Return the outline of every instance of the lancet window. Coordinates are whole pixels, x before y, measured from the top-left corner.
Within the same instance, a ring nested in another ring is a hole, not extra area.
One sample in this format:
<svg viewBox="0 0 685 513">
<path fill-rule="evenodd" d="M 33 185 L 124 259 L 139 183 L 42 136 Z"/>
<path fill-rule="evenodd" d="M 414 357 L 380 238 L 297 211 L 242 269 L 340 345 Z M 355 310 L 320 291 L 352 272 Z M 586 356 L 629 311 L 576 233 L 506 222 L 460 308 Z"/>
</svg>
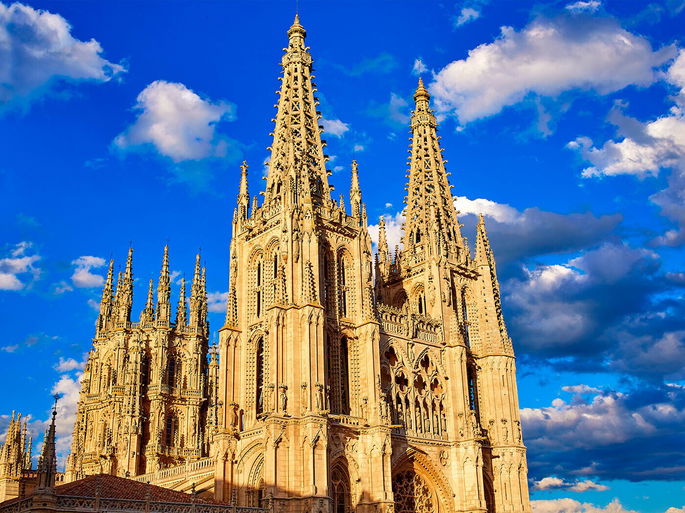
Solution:
<svg viewBox="0 0 685 513">
<path fill-rule="evenodd" d="M 264 343 L 263 338 L 260 337 L 256 346 L 256 353 L 255 384 L 255 394 L 256 414 L 258 415 L 264 412 Z"/>
<path fill-rule="evenodd" d="M 333 501 L 333 513 L 349 513 L 351 510 L 351 502 L 350 483 L 346 472 L 338 466 L 336 466 L 331 473 L 331 494 Z"/>
<path fill-rule="evenodd" d="M 390 347 L 385 354 L 385 360 L 381 375 L 381 383 L 386 394 L 386 398 L 391 408 L 392 422 L 402 426 L 403 430 L 407 435 L 430 438 L 443 438 L 447 436 L 445 391 L 440 377 L 435 366 L 427 352 L 413 368 L 409 369 L 401 363 L 396 354 L 394 348 Z"/>
<path fill-rule="evenodd" d="M 254 318 L 257 319 L 261 318 L 264 310 L 264 294 L 265 290 L 264 285 L 265 276 L 264 269 L 264 262 L 261 254 L 253 260 L 251 268 L 251 296 L 252 310 Z"/>
<path fill-rule="evenodd" d="M 166 419 L 165 434 L 165 444 L 168 446 L 174 446 L 176 439 L 178 431 L 178 419 L 176 416 L 169 414 Z"/>
<path fill-rule="evenodd" d="M 338 281 L 339 303 L 339 313 L 341 317 L 349 317 L 350 301 L 350 289 L 349 284 L 350 278 L 349 274 L 350 270 L 344 254 L 340 254 L 338 258 Z"/>
<path fill-rule="evenodd" d="M 327 343 L 328 349 L 327 362 L 329 384 L 331 388 L 331 413 L 350 415 L 351 410 L 350 405 L 350 381 L 349 348 L 349 340 L 345 337 L 329 336 L 327 338 Z"/>
</svg>

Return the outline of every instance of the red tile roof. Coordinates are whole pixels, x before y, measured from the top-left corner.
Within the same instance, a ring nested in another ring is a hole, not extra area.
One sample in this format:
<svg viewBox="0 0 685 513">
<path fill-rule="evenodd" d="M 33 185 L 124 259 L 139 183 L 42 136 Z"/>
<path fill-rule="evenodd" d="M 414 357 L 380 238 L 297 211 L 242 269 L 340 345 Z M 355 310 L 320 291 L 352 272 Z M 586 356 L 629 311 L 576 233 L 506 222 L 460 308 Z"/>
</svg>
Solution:
<svg viewBox="0 0 685 513">
<path fill-rule="evenodd" d="M 191 503 L 193 499 L 192 495 L 182 492 L 107 474 L 87 476 L 86 478 L 55 487 L 54 491 L 56 495 L 66 496 L 93 497 L 97 495 L 103 498 L 118 498 L 136 500 L 146 500 L 157 502 Z M 222 504 L 214 500 L 195 496 L 195 502 L 199 504 Z"/>
</svg>

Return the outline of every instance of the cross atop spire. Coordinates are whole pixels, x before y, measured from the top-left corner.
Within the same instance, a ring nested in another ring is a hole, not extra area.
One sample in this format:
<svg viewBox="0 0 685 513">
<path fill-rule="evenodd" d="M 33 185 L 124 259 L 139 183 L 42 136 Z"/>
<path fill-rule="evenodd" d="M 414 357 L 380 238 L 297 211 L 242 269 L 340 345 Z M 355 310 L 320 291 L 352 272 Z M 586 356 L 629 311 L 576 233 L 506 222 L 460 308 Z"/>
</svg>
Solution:
<svg viewBox="0 0 685 513">
<path fill-rule="evenodd" d="M 298 204 L 331 205 L 327 166 L 323 150 L 325 143 L 321 138 L 322 129 L 319 125 L 320 116 L 316 108 L 319 103 L 314 94 L 316 90 L 312 80 L 312 58 L 305 44 L 306 32 L 296 15 L 294 22 L 288 31 L 289 42 L 282 59 L 282 68 L 281 85 L 273 135 L 264 204 L 276 204 L 291 205 Z"/>
<path fill-rule="evenodd" d="M 410 152 L 409 182 L 407 188 L 405 215 L 406 219 L 403 238 L 404 250 L 403 254 L 415 253 L 423 259 L 433 255 L 440 255 L 450 258 L 456 258 L 462 243 L 459 225 L 448 178 L 437 133 L 437 122 L 429 103 L 430 95 L 425 87 L 420 77 L 414 97 L 415 107 L 411 119 L 412 140 Z"/>
</svg>

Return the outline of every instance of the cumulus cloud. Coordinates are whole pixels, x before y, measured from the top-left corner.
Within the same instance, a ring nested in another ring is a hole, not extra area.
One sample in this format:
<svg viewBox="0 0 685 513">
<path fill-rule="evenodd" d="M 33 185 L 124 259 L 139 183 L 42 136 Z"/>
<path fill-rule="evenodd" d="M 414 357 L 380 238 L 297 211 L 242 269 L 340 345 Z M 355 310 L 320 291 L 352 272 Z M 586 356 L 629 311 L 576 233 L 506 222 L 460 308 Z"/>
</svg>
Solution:
<svg viewBox="0 0 685 513">
<path fill-rule="evenodd" d="M 678 92 L 668 113 L 661 116 L 654 120 L 644 123 L 623 114 L 624 104 L 617 104 L 609 114 L 608 121 L 616 126 L 620 139 L 616 140 L 609 139 L 597 147 L 589 137 L 582 136 L 568 143 L 568 147 L 578 151 L 584 160 L 592 164 L 581 172 L 584 178 L 604 176 L 631 175 L 641 178 L 658 175 L 662 169 L 671 169 L 667 187 L 651 196 L 650 200 L 661 208 L 661 214 L 676 223 L 677 228 L 668 230 L 651 241 L 654 245 L 677 246 L 685 244 L 685 50 L 680 50 L 679 54 L 664 76 L 669 83 L 678 88 Z"/>
<path fill-rule="evenodd" d="M 555 97 L 568 90 L 593 91 L 603 95 L 622 89 L 631 84 L 647 86 L 657 78 L 657 68 L 674 55 L 673 47 L 667 47 L 654 51 L 648 40 L 623 29 L 616 20 L 609 18 L 595 18 L 585 14 L 569 15 L 552 18 L 539 17 L 520 31 L 503 26 L 500 37 L 491 43 L 481 45 L 470 51 L 466 59 L 453 61 L 437 73 L 431 88 L 439 111 L 454 113 L 462 124 L 496 114 L 506 107 L 520 102 L 530 95 L 540 97 Z"/>
<path fill-rule="evenodd" d="M 28 253 L 32 252 L 32 242 L 22 241 L 9 249 L 8 256 L 0 259 L 0 290 L 16 291 L 25 289 L 27 287 L 40 276 L 41 270 L 35 264 L 41 257 L 36 254 L 29 255 Z"/>
<path fill-rule="evenodd" d="M 596 483 L 590 480 L 586 480 L 574 482 L 569 482 L 563 479 L 556 477 L 546 477 L 535 482 L 534 483 L 533 489 L 538 490 L 542 490 L 565 489 L 576 492 L 583 492 L 591 490 L 598 491 L 605 491 L 609 489 L 607 486 Z"/>
<path fill-rule="evenodd" d="M 571 259 L 565 264 L 541 265 L 532 269 L 524 268 L 522 277 L 513 277 L 503 283 L 504 303 L 508 311 L 508 320 L 515 339 L 530 352 L 555 357 L 588 355 L 600 353 L 615 344 L 615 339 L 609 336 L 608 330 L 624 321 L 627 316 L 646 310 L 651 306 L 650 295 L 663 290 L 656 276 L 660 265 L 657 255 L 649 250 L 632 248 L 623 244 L 605 243 L 596 249 L 588 251 L 579 257 Z"/>
<path fill-rule="evenodd" d="M 566 5 L 565 8 L 566 9 L 573 12 L 593 12 L 598 10 L 601 6 L 601 2 L 597 0 L 580 0 L 573 3 Z"/>
<path fill-rule="evenodd" d="M 125 71 L 124 66 L 108 61 L 102 57 L 103 50 L 99 42 L 94 39 L 83 41 L 74 38 L 71 33 L 71 26 L 62 16 L 19 3 L 7 5 L 0 2 L 0 63 L 0 106 L 29 101 L 53 88 L 61 82 L 75 82 L 82 81 L 105 82 Z"/>
<path fill-rule="evenodd" d="M 83 370 L 85 366 L 85 361 L 78 361 L 73 358 L 66 358 L 60 357 L 58 363 L 54 365 L 55 370 L 62 373 L 71 371 L 76 370 Z"/>
<path fill-rule="evenodd" d="M 428 70 L 427 66 L 423 63 L 422 59 L 418 58 L 419 59 L 415 59 L 412 69 L 412 74 L 417 76 L 427 72 Z"/>
<path fill-rule="evenodd" d="M 78 402 L 81 386 L 80 381 L 82 376 L 82 372 L 78 371 L 74 375 L 66 374 L 61 375 L 58 381 L 52 387 L 51 393 L 61 395 L 57 407 L 56 434 L 56 451 L 58 458 L 58 465 L 63 466 L 70 450 L 73 428 L 75 422 Z M 74 369 L 82 368 L 83 363 Z"/>
<path fill-rule="evenodd" d="M 175 162 L 190 160 L 198 160 L 209 157 L 220 157 L 226 155 L 228 142 L 216 132 L 216 124 L 223 120 L 235 120 L 235 107 L 230 103 L 223 101 L 214 102 L 204 99 L 181 83 L 172 83 L 164 81 L 155 81 L 147 86 L 137 97 L 137 102 L 134 108 L 138 113 L 136 121 L 124 132 L 115 138 L 114 144 L 122 150 L 128 150 L 150 145 L 159 153 L 170 158 Z"/>
<path fill-rule="evenodd" d="M 208 311 L 218 313 L 225 313 L 228 296 L 228 292 L 211 292 L 207 294 L 208 300 Z"/>
<path fill-rule="evenodd" d="M 599 243 L 609 238 L 623 218 L 620 214 L 597 216 L 589 212 L 583 213 L 560 214 L 541 210 L 537 208 L 528 208 L 520 211 L 508 205 L 482 198 L 470 199 L 464 196 L 456 196 L 454 204 L 468 230 L 474 229 L 477 214 L 483 214 L 486 218 L 488 234 L 497 257 L 498 265 L 502 267 L 512 262 L 539 255 L 570 252 L 582 249 Z"/>
<path fill-rule="evenodd" d="M 472 7 L 465 7 L 461 9 L 461 10 L 455 21 L 455 26 L 459 27 L 468 23 L 474 21 L 479 18 L 481 13 L 476 9 Z"/>
<path fill-rule="evenodd" d="M 324 132 L 329 135 L 337 137 L 342 137 L 349 129 L 349 124 L 345 123 L 338 119 L 334 119 L 330 120 L 325 118 L 321 118 L 320 121 L 321 124 L 324 128 Z"/>
<path fill-rule="evenodd" d="M 84 288 L 101 287 L 104 283 L 104 277 L 98 274 L 92 273 L 92 269 L 102 268 L 106 262 L 103 258 L 91 256 L 82 256 L 72 261 L 72 264 L 75 268 L 71 278 L 73 285 L 79 288 Z M 63 291 L 67 290 L 62 287 Z"/>
<path fill-rule="evenodd" d="M 614 499 L 604 507 L 600 507 L 589 503 L 582 503 L 576 500 L 568 498 L 559 498 L 561 499 L 539 500 L 535 500 L 531 501 L 533 513 L 639 513 L 632 510 L 628 510 L 624 508 L 617 498 Z"/>
<path fill-rule="evenodd" d="M 606 390 L 583 396 L 574 395 L 570 401 L 559 396 L 548 406 L 540 408 L 525 408 L 520 412 L 530 459 L 531 477 L 550 486 L 556 483 L 536 476 L 560 475 L 581 478 L 573 484 L 577 491 L 597 490 L 597 483 L 590 476 L 609 480 L 618 479 L 637 480 L 660 479 L 674 480 L 685 478 L 685 455 L 677 447 L 685 432 L 685 391 L 680 387 L 660 385 L 656 386 L 641 385 L 640 388 L 624 393 L 611 390 Z"/>
</svg>

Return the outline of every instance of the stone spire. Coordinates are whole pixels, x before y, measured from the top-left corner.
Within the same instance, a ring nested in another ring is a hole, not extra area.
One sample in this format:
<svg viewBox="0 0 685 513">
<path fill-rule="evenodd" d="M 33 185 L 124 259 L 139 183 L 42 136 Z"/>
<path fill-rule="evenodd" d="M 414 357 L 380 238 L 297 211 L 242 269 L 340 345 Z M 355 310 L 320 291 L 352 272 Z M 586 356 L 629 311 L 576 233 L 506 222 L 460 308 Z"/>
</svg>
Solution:
<svg viewBox="0 0 685 513">
<path fill-rule="evenodd" d="M 169 261 L 168 245 L 165 245 L 164 250 L 163 259 L 157 290 L 157 311 L 156 318 L 158 322 L 164 322 L 168 324 L 170 321 L 171 310 L 170 301 L 170 295 L 171 291 L 170 286 Z"/>
<path fill-rule="evenodd" d="M 116 294 L 117 298 L 117 321 L 120 323 L 126 323 L 130 322 L 130 317 L 133 301 L 133 249 L 129 248 L 125 271 L 118 281 Z"/>
<path fill-rule="evenodd" d="M 350 199 L 352 211 L 352 216 L 357 217 L 361 217 L 362 205 L 362 198 L 358 173 L 358 164 L 356 160 L 352 160 L 351 175 Z"/>
<path fill-rule="evenodd" d="M 282 73 L 272 146 L 264 203 L 270 205 L 275 203 L 327 205 L 331 204 L 326 157 L 323 151 L 325 144 L 320 135 L 322 130 L 318 123 L 320 117 L 316 109 L 318 101 L 314 95 L 316 91 L 312 73 L 312 58 L 305 44 L 306 32 L 296 16 L 293 24 L 288 31 L 289 43 L 282 60 Z"/>
<path fill-rule="evenodd" d="M 54 395 L 55 400 L 52 413 L 52 417 L 50 425 L 46 432 L 38 467 L 38 489 L 49 489 L 54 487 L 56 475 L 56 449 L 55 445 L 56 429 L 57 403 L 60 395 Z"/>
<path fill-rule="evenodd" d="M 178 304 L 177 308 L 176 323 L 176 327 L 179 328 L 185 327 L 187 322 L 186 299 L 186 283 L 185 278 L 182 278 Z"/>
<path fill-rule="evenodd" d="M 107 277 L 103 289 L 100 305 L 99 314 L 97 322 L 97 336 L 100 336 L 102 332 L 106 330 L 111 320 L 113 305 L 113 280 L 114 260 L 110 260 Z"/>
<path fill-rule="evenodd" d="M 152 321 L 154 318 L 154 282 L 150 278 L 148 291 L 145 308 L 141 311 L 140 322 L 143 325 L 148 322 Z"/>
<path fill-rule="evenodd" d="M 0 478 L 20 478 L 23 470 L 31 468 L 31 440 L 27 435 L 27 420 L 22 425 L 22 416 L 20 412 L 15 419 L 15 412 L 12 413 L 9 425 L 7 429 L 4 443 L 0 447 Z"/>
<path fill-rule="evenodd" d="M 486 230 L 484 218 L 480 213 L 476 231 L 475 265 L 481 275 L 481 279 L 485 282 L 485 287 L 486 295 L 489 300 L 485 308 L 493 308 L 500 336 L 505 345 L 510 345 L 502 311 L 500 290 L 495 261 L 490 245 Z"/>
<path fill-rule="evenodd" d="M 377 259 L 378 268 L 379 272 L 377 276 L 377 280 L 381 278 L 387 279 L 390 269 L 390 258 L 389 249 L 387 241 L 386 225 L 384 217 L 381 215 L 379 223 L 378 248 Z"/>
<path fill-rule="evenodd" d="M 437 134 L 437 121 L 429 105 L 430 96 L 420 77 L 418 86 L 414 95 L 415 107 L 411 119 L 412 140 L 409 163 L 409 179 L 407 190 L 405 213 L 406 220 L 404 228 L 403 241 L 404 248 L 403 255 L 421 253 L 426 257 L 436 255 L 452 258 L 456 256 L 462 243 L 459 225 L 448 178 Z"/>
<path fill-rule="evenodd" d="M 248 217 L 248 213 L 250 198 L 248 188 L 248 181 L 247 176 L 248 166 L 246 161 L 243 161 L 241 165 L 241 176 L 237 201 L 238 207 L 238 217 L 243 220 Z"/>
<path fill-rule="evenodd" d="M 201 265 L 201 256 L 199 252 L 196 257 L 193 280 L 191 287 L 190 307 L 189 326 L 197 328 L 202 328 L 204 325 L 203 310 L 206 297 L 203 284 L 203 273 Z"/>
</svg>

